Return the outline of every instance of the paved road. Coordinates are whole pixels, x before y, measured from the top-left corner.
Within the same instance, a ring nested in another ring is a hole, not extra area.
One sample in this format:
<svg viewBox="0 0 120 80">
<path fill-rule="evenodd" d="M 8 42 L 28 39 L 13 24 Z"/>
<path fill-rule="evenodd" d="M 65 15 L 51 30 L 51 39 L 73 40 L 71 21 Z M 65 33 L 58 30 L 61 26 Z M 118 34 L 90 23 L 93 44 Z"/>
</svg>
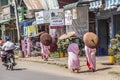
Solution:
<svg viewBox="0 0 120 80">
<path fill-rule="evenodd" d="M 14 69 L 14 71 L 5 70 L 5 67 L 1 65 L 2 63 L 0 62 L 0 80 L 79 80 L 81 79 L 76 79 L 70 76 L 72 76 L 71 72 L 70 74 L 65 73 L 67 72 L 63 70 L 67 70 L 66 69 L 62 69 L 59 67 L 51 65 L 38 63 L 28 62 L 17 62 L 18 64 Z"/>
<path fill-rule="evenodd" d="M 113 66 L 113 67 L 109 65 L 107 66 L 103 65 L 99 65 L 98 63 L 97 68 L 97 69 L 95 73 L 88 71 L 88 70 L 87 66 L 82 66 L 80 72 L 81 73 L 72 73 L 67 69 L 64 67 L 62 67 L 50 64 L 44 63 L 33 62 L 27 61 L 28 62 L 24 61 L 17 61 L 18 65 L 16 66 L 14 71 L 11 71 L 5 70 L 5 67 L 1 65 L 1 62 L 0 65 L 0 80 L 97 80 L 95 79 L 100 80 L 120 80 L 120 77 L 118 76 L 116 76 L 108 74 L 109 72 L 113 71 L 117 72 L 115 71 L 120 71 L 120 68 L 115 66 Z"/>
</svg>

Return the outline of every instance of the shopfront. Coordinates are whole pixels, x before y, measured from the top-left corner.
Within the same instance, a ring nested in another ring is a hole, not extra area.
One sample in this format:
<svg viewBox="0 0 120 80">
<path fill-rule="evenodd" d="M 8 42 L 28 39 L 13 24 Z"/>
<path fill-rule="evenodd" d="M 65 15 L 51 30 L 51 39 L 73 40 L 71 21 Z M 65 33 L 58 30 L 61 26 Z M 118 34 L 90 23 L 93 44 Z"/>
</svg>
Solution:
<svg viewBox="0 0 120 80">
<path fill-rule="evenodd" d="M 101 55 L 106 55 L 107 53 L 108 48 L 110 45 L 110 39 L 115 37 L 115 34 L 119 33 L 120 35 L 120 26 L 119 28 L 120 24 L 120 21 L 119 23 L 120 19 L 120 12 L 117 11 L 117 8 L 109 10 L 108 10 L 101 12 L 96 13 L 96 28 L 97 26 L 96 30 L 99 37 L 99 49 L 102 49 L 103 50 Z"/>
</svg>

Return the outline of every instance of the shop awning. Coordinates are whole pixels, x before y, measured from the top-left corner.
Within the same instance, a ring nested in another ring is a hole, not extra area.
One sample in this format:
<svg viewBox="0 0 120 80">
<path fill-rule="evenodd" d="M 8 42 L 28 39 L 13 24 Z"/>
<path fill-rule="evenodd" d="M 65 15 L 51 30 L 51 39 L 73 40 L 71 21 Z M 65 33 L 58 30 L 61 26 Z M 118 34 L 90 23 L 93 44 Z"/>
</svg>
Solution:
<svg viewBox="0 0 120 80">
<path fill-rule="evenodd" d="M 10 18 L 12 19 L 0 20 L 0 24 L 3 24 L 8 22 L 12 20 L 15 20 L 15 18 Z"/>
<path fill-rule="evenodd" d="M 85 4 L 89 4 L 91 2 L 96 1 L 98 0 L 80 0 L 74 3 L 69 4 L 65 6 L 64 5 L 64 10 L 68 10 L 78 7 L 80 5 Z"/>
<path fill-rule="evenodd" d="M 23 0 L 29 11 L 30 10 L 35 10 L 44 9 L 40 0 Z"/>
<path fill-rule="evenodd" d="M 20 22 L 20 26 L 22 27 L 26 26 L 24 27 L 32 25 L 32 23 L 36 20 L 34 19 L 30 19 L 32 20 L 27 20 Z"/>
</svg>

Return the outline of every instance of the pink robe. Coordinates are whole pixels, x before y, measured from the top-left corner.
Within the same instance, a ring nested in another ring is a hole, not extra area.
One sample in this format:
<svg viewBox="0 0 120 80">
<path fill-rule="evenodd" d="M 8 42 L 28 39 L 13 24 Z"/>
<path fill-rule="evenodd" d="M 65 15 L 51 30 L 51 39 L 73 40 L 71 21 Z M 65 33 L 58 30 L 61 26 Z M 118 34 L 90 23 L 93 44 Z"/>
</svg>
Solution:
<svg viewBox="0 0 120 80">
<path fill-rule="evenodd" d="M 26 45 L 24 40 L 21 40 L 22 48 L 23 53 L 24 51 L 24 57 L 27 53 L 26 52 Z"/>
<path fill-rule="evenodd" d="M 31 50 L 32 42 L 29 37 L 28 39 L 27 37 L 27 56 L 30 56 L 31 54 Z"/>
<path fill-rule="evenodd" d="M 47 46 L 46 46 L 41 43 L 40 42 L 41 50 L 42 58 L 45 60 L 47 60 L 49 56 L 50 53 L 49 48 L 51 47 Z"/>
<path fill-rule="evenodd" d="M 80 68 L 80 62 L 78 54 L 79 53 L 79 49 L 78 44 L 74 43 L 71 43 L 68 47 L 67 52 L 68 50 L 68 68 L 71 69 L 75 69 L 79 70 Z"/>
<path fill-rule="evenodd" d="M 95 57 L 96 52 L 96 48 L 92 49 L 94 48 L 90 48 L 86 46 L 85 47 L 85 51 L 86 55 L 87 63 L 88 68 L 94 70 L 96 69 L 96 55 Z"/>
</svg>

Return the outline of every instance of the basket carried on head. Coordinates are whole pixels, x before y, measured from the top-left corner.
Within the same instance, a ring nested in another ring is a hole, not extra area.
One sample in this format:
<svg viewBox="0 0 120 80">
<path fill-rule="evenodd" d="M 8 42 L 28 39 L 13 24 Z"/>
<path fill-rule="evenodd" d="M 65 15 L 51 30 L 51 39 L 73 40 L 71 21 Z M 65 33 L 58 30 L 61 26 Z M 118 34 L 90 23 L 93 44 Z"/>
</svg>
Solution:
<svg viewBox="0 0 120 80">
<path fill-rule="evenodd" d="M 47 33 L 43 33 L 42 35 L 41 33 L 40 40 L 43 45 L 49 46 L 52 42 L 52 37 Z"/>
<path fill-rule="evenodd" d="M 83 37 L 83 42 L 84 40 L 85 45 L 91 48 L 96 48 L 98 44 L 98 37 L 95 33 L 91 32 L 86 32 L 88 33 L 85 33 Z"/>
</svg>

